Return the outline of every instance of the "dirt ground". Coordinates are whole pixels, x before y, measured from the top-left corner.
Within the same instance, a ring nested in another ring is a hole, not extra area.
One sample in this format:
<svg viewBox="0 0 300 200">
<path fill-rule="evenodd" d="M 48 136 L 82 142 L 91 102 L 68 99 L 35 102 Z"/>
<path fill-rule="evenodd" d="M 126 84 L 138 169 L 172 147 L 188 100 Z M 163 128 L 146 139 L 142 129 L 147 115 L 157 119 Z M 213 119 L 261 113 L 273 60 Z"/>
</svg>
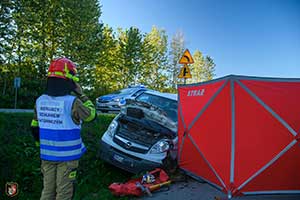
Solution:
<svg viewBox="0 0 300 200">
<path fill-rule="evenodd" d="M 171 184 L 169 188 L 161 188 L 161 190 L 152 193 L 152 196 L 148 196 L 146 195 L 138 199 L 143 200 L 199 200 L 215 200 L 215 197 L 219 197 L 223 200 L 227 200 L 225 194 L 219 190 L 206 183 L 202 183 L 191 178 L 189 178 L 185 181 L 182 181 Z M 296 195 L 259 195 L 245 196 L 232 198 L 232 200 L 300 200 L 300 194 Z"/>
</svg>

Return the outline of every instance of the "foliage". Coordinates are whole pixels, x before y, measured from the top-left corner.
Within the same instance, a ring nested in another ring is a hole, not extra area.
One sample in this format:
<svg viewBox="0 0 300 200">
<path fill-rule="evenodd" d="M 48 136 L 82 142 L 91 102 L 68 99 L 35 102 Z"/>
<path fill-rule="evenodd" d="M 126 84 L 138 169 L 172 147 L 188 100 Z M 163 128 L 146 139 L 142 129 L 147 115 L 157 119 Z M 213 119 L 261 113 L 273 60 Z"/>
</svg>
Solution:
<svg viewBox="0 0 300 200">
<path fill-rule="evenodd" d="M 146 35 L 143 42 L 143 68 L 141 69 L 142 73 L 141 82 L 145 83 L 150 88 L 157 90 L 163 90 L 167 85 L 167 56 L 167 36 L 165 30 L 159 29 L 153 25 L 151 32 Z"/>
<path fill-rule="evenodd" d="M 39 153 L 30 134 L 30 123 L 32 114 L 0 114 L 0 143 L 1 147 L 0 152 L 0 171 L 1 169 L 0 176 L 1 194 L 5 194 L 3 185 L 7 182 L 13 181 L 18 183 L 21 189 L 19 196 L 22 199 L 30 199 L 26 194 L 31 194 L 32 199 L 38 199 L 39 195 L 37 191 L 41 191 L 42 185 L 40 169 Z"/>
<path fill-rule="evenodd" d="M 142 43 L 142 36 L 140 31 L 138 28 L 130 27 L 130 28 L 123 31 L 123 30 L 119 29 L 118 48 L 118 55 L 120 59 L 120 62 L 118 68 L 119 71 L 121 76 L 117 79 L 120 84 L 121 87 L 126 87 L 130 84 L 134 84 L 133 85 L 137 84 L 138 80 L 141 76 L 140 71 L 141 67 Z"/>
<path fill-rule="evenodd" d="M 187 83 L 194 83 L 206 81 L 211 80 L 214 76 L 215 65 L 213 59 L 210 57 L 209 56 L 203 57 L 202 53 L 198 50 L 197 49 L 193 55 L 194 63 L 190 65 L 190 67 L 192 78 L 187 80 Z"/>
<path fill-rule="evenodd" d="M 0 2 L 0 65 L 1 65 L 5 64 L 7 59 L 9 55 L 9 51 L 11 51 L 10 43 L 11 43 L 12 38 L 14 30 L 13 31 L 14 28 L 12 22 L 12 16 L 13 2 L 10 0 L 4 0 Z"/>
<path fill-rule="evenodd" d="M 20 191 L 17 198 L 26 200 L 39 199 L 42 188 L 42 176 L 40 169 L 39 148 L 35 146 L 33 138 L 30 131 L 30 124 L 33 114 L 29 113 L 9 114 L 0 113 L 0 171 L 0 193 L 5 194 L 3 185 L 7 182 L 13 181 L 18 183 Z M 99 146 L 99 141 L 101 136 L 104 132 L 115 115 L 99 115 L 95 122 L 83 125 L 82 132 L 83 139 L 88 150 L 86 154 L 82 157 L 78 171 L 77 186 L 76 188 L 75 199 L 81 199 L 85 200 L 96 199 L 117 199 L 113 197 L 108 189 L 109 184 L 113 182 L 123 182 L 129 179 L 131 175 L 119 169 L 103 163 L 103 161 L 97 158 L 97 153 Z"/>
<path fill-rule="evenodd" d="M 171 87 L 173 90 L 174 91 L 176 90 L 176 86 L 178 83 L 182 83 L 182 81 L 177 78 L 178 75 L 180 71 L 181 66 L 178 63 L 179 60 L 183 54 L 183 53 L 185 49 L 185 42 L 183 32 L 179 31 L 173 36 L 171 43 L 170 58 L 171 59 L 169 71 L 170 73 Z"/>
<path fill-rule="evenodd" d="M 213 60 L 210 56 L 206 56 L 205 58 L 205 62 L 204 66 L 203 75 L 204 78 L 203 79 L 204 81 L 211 80 L 212 80 L 215 75 L 215 67 L 216 65 Z"/>
<path fill-rule="evenodd" d="M 94 78 L 92 71 L 95 65 L 101 43 L 102 33 L 102 25 L 98 20 L 101 14 L 100 10 L 100 6 L 97 0 L 87 0 L 83 2 L 80 0 L 55 0 L 51 1 L 39 0 L 30 1 L 26 0 L 13 0 L 1 2 L 1 12 L 7 13 L 0 18 L 1 24 L 7 32 L 0 32 L 5 35 L 3 44 L 5 48 L 1 48 L 0 56 L 3 60 L 0 64 L 0 85 L 2 90 L 3 98 L 8 99 L 14 96 L 13 81 L 14 77 L 22 77 L 22 82 L 20 90 L 20 95 L 23 99 L 23 93 L 29 97 L 29 101 L 24 101 L 24 104 L 18 104 L 20 108 L 31 108 L 34 104 L 34 100 L 43 92 L 47 68 L 51 60 L 57 57 L 65 56 L 71 58 L 78 66 L 79 75 L 81 82 L 87 89 L 91 88 Z M 12 107 L 11 102 L 4 101 L 0 101 L 0 107 Z M 37 84 L 31 84 L 35 79 Z"/>
<path fill-rule="evenodd" d="M 0 6 L 0 108 L 14 108 L 15 89 L 13 85 L 14 77 L 21 77 L 21 86 L 18 90 L 18 100 L 17 108 L 32 108 L 37 97 L 43 93 L 46 83 L 47 69 L 52 59 L 59 57 L 68 57 L 77 64 L 79 78 L 85 93 L 92 99 L 128 86 L 136 84 L 143 84 L 152 89 L 167 92 L 176 92 L 176 85 L 184 82 L 177 78 L 181 66 L 177 63 L 185 48 L 185 39 L 182 31 L 178 31 L 172 38 L 169 45 L 166 30 L 153 26 L 149 33 L 143 33 L 138 27 L 120 28 L 114 30 L 108 25 L 103 25 L 101 21 L 101 6 L 98 0 L 50 0 L 2 0 Z M 189 82 L 208 80 L 214 77 L 215 63 L 209 56 L 204 57 L 199 56 L 201 62 L 192 66 L 196 79 Z M 195 52 L 196 58 L 199 53 Z"/>
<path fill-rule="evenodd" d="M 94 71 L 95 77 L 95 83 L 94 81 L 95 89 L 95 93 L 98 94 L 105 94 L 116 90 L 120 88 L 118 84 L 118 80 L 120 76 L 120 73 L 118 69 L 119 64 L 117 63 L 119 62 L 117 42 L 116 38 L 112 29 L 106 25 L 103 29 L 103 31 L 102 35 L 103 35 L 101 48 L 99 53 L 99 57 L 97 58 L 97 62 L 96 67 Z"/>
</svg>

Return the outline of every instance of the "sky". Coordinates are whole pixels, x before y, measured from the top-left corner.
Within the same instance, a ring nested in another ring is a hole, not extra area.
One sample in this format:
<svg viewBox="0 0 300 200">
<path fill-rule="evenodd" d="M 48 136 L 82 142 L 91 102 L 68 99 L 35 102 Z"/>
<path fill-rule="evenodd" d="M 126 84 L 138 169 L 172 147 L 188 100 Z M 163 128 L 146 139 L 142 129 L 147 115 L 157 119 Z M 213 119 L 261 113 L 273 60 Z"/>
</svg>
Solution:
<svg viewBox="0 0 300 200">
<path fill-rule="evenodd" d="M 133 26 L 139 28 L 143 33 L 147 33 L 151 31 L 152 25 L 165 30 L 170 40 L 177 31 L 183 31 L 187 47 L 193 55 L 194 50 L 199 50 L 205 55 L 211 56 L 216 64 L 216 77 L 221 77 L 230 74 L 269 77 L 287 77 L 300 78 L 300 0 L 100 0 L 102 14 L 99 20 L 116 30 L 119 26 L 124 29 Z"/>
</svg>

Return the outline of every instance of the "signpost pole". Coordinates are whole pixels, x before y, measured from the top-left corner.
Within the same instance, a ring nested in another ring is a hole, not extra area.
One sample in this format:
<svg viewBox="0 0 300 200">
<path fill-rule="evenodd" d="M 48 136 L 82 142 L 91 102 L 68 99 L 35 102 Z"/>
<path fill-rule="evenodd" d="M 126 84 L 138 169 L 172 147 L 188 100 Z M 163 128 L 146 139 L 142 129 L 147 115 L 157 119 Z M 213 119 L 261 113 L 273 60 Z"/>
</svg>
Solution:
<svg viewBox="0 0 300 200">
<path fill-rule="evenodd" d="M 17 105 L 17 90 L 18 90 L 16 86 L 15 91 L 15 102 L 14 109 L 16 109 Z"/>
<path fill-rule="evenodd" d="M 17 95 L 18 89 L 20 86 L 21 82 L 21 78 L 19 77 L 15 77 L 14 81 L 15 95 L 15 100 L 14 109 L 18 108 L 17 107 Z"/>
</svg>

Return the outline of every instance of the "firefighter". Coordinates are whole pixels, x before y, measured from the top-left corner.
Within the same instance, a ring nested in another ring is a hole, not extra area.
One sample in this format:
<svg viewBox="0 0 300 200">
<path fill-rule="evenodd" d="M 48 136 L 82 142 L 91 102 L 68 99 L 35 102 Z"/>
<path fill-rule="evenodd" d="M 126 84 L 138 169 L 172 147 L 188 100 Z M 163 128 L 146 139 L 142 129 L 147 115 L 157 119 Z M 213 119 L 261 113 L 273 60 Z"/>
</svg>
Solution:
<svg viewBox="0 0 300 200">
<path fill-rule="evenodd" d="M 72 199 L 74 192 L 74 184 L 76 177 L 76 172 L 79 160 L 86 150 L 85 146 L 81 138 L 80 131 L 82 122 L 92 122 L 96 117 L 96 111 L 93 104 L 83 93 L 76 76 L 76 66 L 72 61 L 66 58 L 59 58 L 51 62 L 48 70 L 47 85 L 45 93 L 36 100 L 35 109 L 35 114 L 31 124 L 33 136 L 39 144 L 40 148 L 41 168 L 43 176 L 43 190 L 41 196 L 41 200 L 67 200 Z"/>
</svg>

